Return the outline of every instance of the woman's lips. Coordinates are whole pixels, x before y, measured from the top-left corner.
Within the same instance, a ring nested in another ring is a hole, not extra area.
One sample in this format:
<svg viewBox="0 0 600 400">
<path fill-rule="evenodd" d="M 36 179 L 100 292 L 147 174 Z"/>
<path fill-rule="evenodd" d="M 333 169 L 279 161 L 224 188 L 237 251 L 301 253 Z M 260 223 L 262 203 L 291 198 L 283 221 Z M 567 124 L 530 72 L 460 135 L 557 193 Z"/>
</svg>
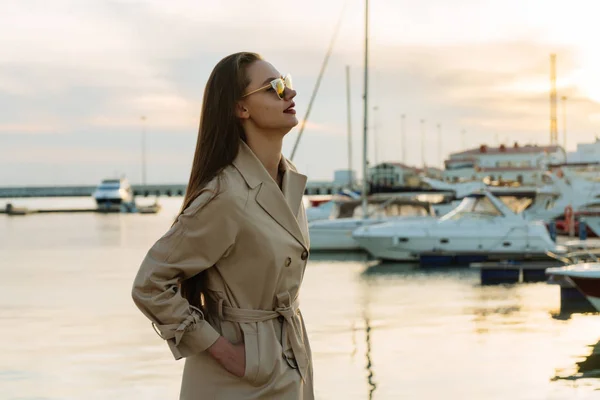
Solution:
<svg viewBox="0 0 600 400">
<path fill-rule="evenodd" d="M 294 108 L 295 107 L 295 103 L 293 101 L 292 103 L 288 108 L 283 111 L 284 113 L 295 114 L 296 114 L 296 112 Z"/>
</svg>

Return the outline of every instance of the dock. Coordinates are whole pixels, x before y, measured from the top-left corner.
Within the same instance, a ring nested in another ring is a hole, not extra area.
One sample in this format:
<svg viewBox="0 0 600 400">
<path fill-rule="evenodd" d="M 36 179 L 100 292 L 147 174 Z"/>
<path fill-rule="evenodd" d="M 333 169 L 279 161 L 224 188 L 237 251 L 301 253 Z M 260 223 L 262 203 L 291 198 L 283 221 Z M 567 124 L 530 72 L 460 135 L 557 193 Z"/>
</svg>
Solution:
<svg viewBox="0 0 600 400">
<path fill-rule="evenodd" d="M 597 312 L 596 308 L 592 305 L 585 295 L 575 286 L 571 280 L 563 276 L 546 274 L 546 269 L 554 267 L 562 267 L 567 265 L 600 260 L 600 240 L 596 239 L 574 240 L 570 238 L 563 238 L 559 242 L 567 252 L 559 254 L 548 252 L 549 260 L 539 261 L 516 261 L 512 260 L 481 262 L 474 262 L 470 264 L 470 268 L 479 269 L 481 285 L 493 285 L 544 282 L 559 286 L 560 290 L 560 304 L 561 314 Z"/>
<path fill-rule="evenodd" d="M 58 209 L 32 209 L 24 207 L 16 207 L 9 203 L 7 204 L 5 209 L 0 209 L 0 214 L 3 214 L 11 216 L 24 216 L 34 214 L 45 214 L 68 213 L 100 213 L 104 214 L 109 213 L 129 213 L 152 214 L 156 214 L 161 210 L 162 206 L 157 203 L 151 205 L 122 207 L 118 209 L 112 208 L 108 209 L 104 208 L 82 208 L 66 209 L 62 208 Z"/>
<path fill-rule="evenodd" d="M 548 279 L 545 273 L 547 268 L 564 266 L 564 264 L 558 261 L 550 259 L 546 261 L 497 261 L 471 263 L 470 268 L 479 269 L 480 271 L 481 285 L 505 284 L 523 283 L 532 282 L 542 282 Z"/>
<path fill-rule="evenodd" d="M 0 198 L 29 198 L 33 197 L 37 198 L 44 197 L 91 197 L 97 186 L 77 186 L 38 186 L 16 187 L 4 187 L 0 188 Z M 152 196 L 184 196 L 187 186 L 186 184 L 163 184 L 137 185 L 133 184 L 132 189 L 135 196 L 147 197 Z"/>
<path fill-rule="evenodd" d="M 451 252 L 436 251 L 434 252 L 420 253 L 419 258 L 420 266 L 424 267 L 461 266 L 467 266 L 475 264 L 485 264 L 489 262 L 494 264 L 506 262 L 528 262 L 528 263 L 553 261 L 546 254 L 536 253 L 498 253 L 483 251 L 458 254 Z"/>
<path fill-rule="evenodd" d="M 0 198 L 63 197 L 87 197 L 91 196 L 96 188 L 96 186 L 84 185 L 73 185 L 71 186 L 34 186 L 12 187 L 0 187 Z M 131 186 L 135 196 L 145 197 L 156 196 L 183 196 L 187 188 L 187 184 L 132 184 Z M 308 181 L 304 193 L 306 195 L 332 195 L 347 187 L 347 184 L 336 184 L 332 182 L 312 182 Z M 417 192 L 421 189 L 413 189 Z"/>
</svg>

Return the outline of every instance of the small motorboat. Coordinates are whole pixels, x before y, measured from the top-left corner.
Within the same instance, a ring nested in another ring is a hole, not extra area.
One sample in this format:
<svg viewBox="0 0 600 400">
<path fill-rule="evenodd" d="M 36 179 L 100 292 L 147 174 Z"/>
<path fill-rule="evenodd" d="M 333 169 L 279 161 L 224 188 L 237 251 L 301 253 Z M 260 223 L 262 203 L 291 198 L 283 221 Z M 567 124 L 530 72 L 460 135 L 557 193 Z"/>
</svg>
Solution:
<svg viewBox="0 0 600 400">
<path fill-rule="evenodd" d="M 138 213 L 143 214 L 155 214 L 159 212 L 162 208 L 162 207 L 158 201 L 158 198 L 153 204 L 141 206 L 138 205 L 137 208 Z"/>
<path fill-rule="evenodd" d="M 5 207 L 5 212 L 7 215 L 16 216 L 20 216 L 27 215 L 33 212 L 29 209 L 25 207 L 16 207 L 11 203 L 7 203 Z"/>
<path fill-rule="evenodd" d="M 122 178 L 118 179 L 105 179 L 99 184 L 92 195 L 96 201 L 99 210 L 104 211 L 111 211 L 118 212 L 124 209 L 127 211 L 135 207 L 134 200 L 134 195 L 131 186 L 126 178 Z"/>
<path fill-rule="evenodd" d="M 422 264 L 425 257 L 462 257 L 466 259 L 473 257 L 473 261 L 484 261 L 490 259 L 524 259 L 540 257 L 547 258 L 547 251 L 559 252 L 543 223 L 529 221 L 514 212 L 499 199 L 486 190 L 466 196 L 458 207 L 440 219 L 401 219 L 371 226 L 362 227 L 354 231 L 352 236 L 358 244 L 374 256 L 384 260 L 408 261 L 421 259 Z"/>
<path fill-rule="evenodd" d="M 570 265 L 562 267 L 555 267 L 546 269 L 546 274 L 552 277 L 560 276 L 566 279 L 572 283 L 590 302 L 596 310 L 600 311 L 600 262 L 590 262 L 588 263 L 583 263 Z"/>
</svg>

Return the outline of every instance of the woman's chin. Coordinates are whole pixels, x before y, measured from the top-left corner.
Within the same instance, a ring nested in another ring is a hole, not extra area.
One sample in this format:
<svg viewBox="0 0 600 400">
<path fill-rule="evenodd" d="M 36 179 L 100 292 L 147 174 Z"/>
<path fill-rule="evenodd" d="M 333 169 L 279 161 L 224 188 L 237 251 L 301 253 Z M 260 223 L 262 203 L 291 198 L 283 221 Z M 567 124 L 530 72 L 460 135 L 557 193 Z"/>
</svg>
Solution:
<svg viewBox="0 0 600 400">
<path fill-rule="evenodd" d="M 275 131 L 282 132 L 286 134 L 299 124 L 299 122 L 295 115 L 289 115 L 281 120 L 279 120 L 275 123 L 262 125 L 258 125 L 258 127 L 269 131 Z"/>
<path fill-rule="evenodd" d="M 288 114 L 287 116 L 287 120 L 289 121 L 285 121 L 288 123 L 290 127 L 291 128 L 295 127 L 299 122 L 295 114 Z"/>
</svg>

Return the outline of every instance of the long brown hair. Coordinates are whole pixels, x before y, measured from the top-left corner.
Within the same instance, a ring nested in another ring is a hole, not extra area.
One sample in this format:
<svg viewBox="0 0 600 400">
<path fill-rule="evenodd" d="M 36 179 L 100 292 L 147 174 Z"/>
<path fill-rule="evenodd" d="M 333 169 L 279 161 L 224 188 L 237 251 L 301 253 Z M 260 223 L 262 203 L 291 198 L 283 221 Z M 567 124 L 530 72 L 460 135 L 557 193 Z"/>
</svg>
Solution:
<svg viewBox="0 0 600 400">
<path fill-rule="evenodd" d="M 240 52 L 229 55 L 217 63 L 208 79 L 204 93 L 196 147 L 190 176 L 182 206 L 178 216 L 196 199 L 207 184 L 219 174 L 222 170 L 233 162 L 237 155 L 239 147 L 239 139 L 246 141 L 246 137 L 241 122 L 236 115 L 236 105 L 250 83 L 247 74 L 247 69 L 249 65 L 258 60 L 262 60 L 261 55 L 250 52 Z M 202 284 L 202 273 L 182 282 L 182 294 L 193 305 L 199 307 L 201 302 Z M 218 194 L 218 190 L 213 194 L 213 198 Z"/>
</svg>

